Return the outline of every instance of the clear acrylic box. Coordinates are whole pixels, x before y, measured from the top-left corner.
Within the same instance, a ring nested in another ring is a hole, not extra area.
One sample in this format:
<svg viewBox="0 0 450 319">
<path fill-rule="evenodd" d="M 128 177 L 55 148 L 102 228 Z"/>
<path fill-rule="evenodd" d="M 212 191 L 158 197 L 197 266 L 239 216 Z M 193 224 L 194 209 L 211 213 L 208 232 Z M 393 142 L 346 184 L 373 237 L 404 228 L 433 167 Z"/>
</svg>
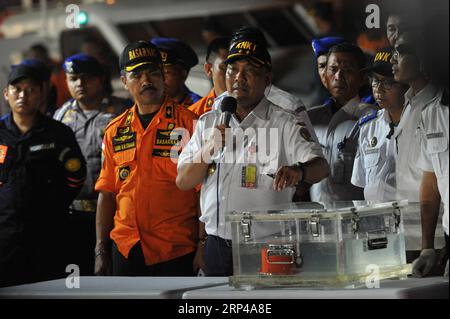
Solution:
<svg viewBox="0 0 450 319">
<path fill-rule="evenodd" d="M 310 287 L 356 287 L 363 286 L 369 281 L 391 278 L 406 278 L 412 268 L 406 264 L 404 231 L 401 212 L 408 208 L 408 201 L 382 202 L 352 201 L 354 202 L 316 203 L 290 203 L 253 211 L 233 212 L 226 216 L 231 225 L 234 275 L 230 277 L 230 285 L 237 287 L 274 287 L 287 286 Z"/>
</svg>

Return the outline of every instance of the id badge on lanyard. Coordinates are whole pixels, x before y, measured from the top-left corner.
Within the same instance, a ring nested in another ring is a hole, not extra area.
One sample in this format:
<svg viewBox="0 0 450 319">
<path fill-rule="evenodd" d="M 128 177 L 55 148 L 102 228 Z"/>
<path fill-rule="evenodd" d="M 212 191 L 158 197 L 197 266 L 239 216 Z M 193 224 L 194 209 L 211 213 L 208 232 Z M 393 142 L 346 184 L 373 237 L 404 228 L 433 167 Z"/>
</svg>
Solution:
<svg viewBox="0 0 450 319">
<path fill-rule="evenodd" d="M 257 187 L 258 169 L 256 165 L 256 145 L 253 141 L 247 148 L 247 164 L 242 167 L 241 178 L 241 187 L 252 189 L 256 189 Z"/>
<path fill-rule="evenodd" d="M 331 176 L 333 184 L 343 184 L 345 179 L 345 164 L 344 153 L 343 153 L 345 146 L 346 139 L 343 140 L 345 141 L 338 143 L 337 149 L 338 147 L 338 153 L 337 160 L 333 163 L 332 168 Z"/>
</svg>

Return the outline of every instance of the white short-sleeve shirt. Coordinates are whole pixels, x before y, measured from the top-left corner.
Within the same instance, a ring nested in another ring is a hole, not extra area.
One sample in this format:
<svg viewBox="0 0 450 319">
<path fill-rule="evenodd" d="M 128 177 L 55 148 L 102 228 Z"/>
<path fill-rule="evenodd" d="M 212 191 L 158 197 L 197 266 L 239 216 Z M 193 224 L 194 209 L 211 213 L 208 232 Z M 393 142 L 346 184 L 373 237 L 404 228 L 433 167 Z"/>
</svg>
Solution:
<svg viewBox="0 0 450 319">
<path fill-rule="evenodd" d="M 395 134 L 397 155 L 396 176 L 397 190 L 396 199 L 407 199 L 411 202 L 419 202 L 419 192 L 422 175 L 422 171 L 418 166 L 417 161 L 420 155 L 421 141 L 422 137 L 421 126 L 421 117 L 422 111 L 426 109 L 429 105 L 436 103 L 439 98 L 439 90 L 430 84 L 425 87 L 414 96 L 411 87 L 405 94 L 405 106 L 397 129 Z"/>
<path fill-rule="evenodd" d="M 434 103 L 430 104 L 421 114 L 422 139 L 421 148 L 421 152 L 417 164 L 423 171 L 434 172 L 436 176 L 440 195 L 444 208 L 444 212 L 442 220 L 444 230 L 447 235 L 449 234 L 449 107 L 441 104 L 440 99 L 436 99 Z"/>
<path fill-rule="evenodd" d="M 267 86 L 265 91 L 265 95 L 268 101 L 284 110 L 292 113 L 296 116 L 299 121 L 299 123 L 303 123 L 310 133 L 312 137 L 315 141 L 318 141 L 316 134 L 312 125 L 304 104 L 299 98 L 288 92 L 283 90 L 272 84 Z M 226 90 L 225 92 L 218 96 L 215 100 L 213 104 L 212 109 L 220 111 L 220 106 L 221 100 L 225 97 L 230 95 Z"/>
<path fill-rule="evenodd" d="M 206 233 L 227 239 L 231 239 L 230 225 L 225 224 L 225 214 L 229 212 L 246 210 L 265 207 L 272 205 L 290 202 L 295 192 L 295 188 L 287 188 L 279 192 L 272 190 L 273 178 L 267 175 L 276 173 L 277 169 L 282 166 L 289 166 L 299 162 L 307 162 L 317 157 L 323 157 L 320 146 L 305 134 L 305 127 L 299 125 L 296 117 L 263 98 L 253 111 L 240 123 L 234 115 L 229 124 L 233 135 L 238 137 L 238 132 L 245 130 L 249 134 L 243 143 L 235 141 L 235 151 L 228 152 L 226 145 L 223 151 L 213 156 L 216 166 L 214 171 L 209 172 L 202 184 L 200 199 L 200 203 L 202 215 L 200 220 L 205 223 Z M 192 161 L 211 134 L 210 130 L 220 123 L 221 111 L 213 110 L 202 115 L 197 123 L 194 133 L 182 152 L 178 160 L 178 168 Z M 256 166 L 256 185 L 250 187 L 243 185 L 244 181 L 243 174 L 250 163 Z M 265 152 L 266 156 L 253 162 L 249 159 L 256 150 L 258 155 Z M 226 157 L 233 153 L 232 162 Z"/>
<path fill-rule="evenodd" d="M 323 149 L 324 155 L 330 166 L 330 176 L 320 182 L 313 185 L 310 190 L 311 201 L 326 202 L 354 200 L 363 199 L 363 189 L 352 185 L 351 180 L 354 161 L 358 146 L 358 131 L 359 133 L 358 119 L 377 107 L 373 105 L 365 104 L 361 104 L 359 96 L 355 96 L 337 111 L 333 114 L 330 106 L 325 104 L 308 109 L 308 113 L 312 122 L 320 144 Z"/>
<path fill-rule="evenodd" d="M 359 144 L 358 150 L 355 159 L 351 181 L 353 185 L 364 188 L 364 196 L 366 200 L 381 200 L 386 201 L 395 200 L 396 193 L 395 172 L 396 155 L 395 146 L 395 140 L 393 136 L 395 129 L 388 113 L 384 108 L 376 113 L 376 117 L 360 125 Z"/>
</svg>

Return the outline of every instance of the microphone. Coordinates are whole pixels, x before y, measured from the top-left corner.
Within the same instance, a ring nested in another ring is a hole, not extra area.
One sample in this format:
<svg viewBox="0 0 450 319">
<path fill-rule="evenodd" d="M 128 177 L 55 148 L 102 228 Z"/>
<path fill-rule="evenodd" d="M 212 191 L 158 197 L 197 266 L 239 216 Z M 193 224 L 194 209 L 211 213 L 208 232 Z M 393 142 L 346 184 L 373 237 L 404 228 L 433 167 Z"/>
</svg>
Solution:
<svg viewBox="0 0 450 319">
<path fill-rule="evenodd" d="M 236 112 L 237 106 L 237 102 L 235 98 L 231 96 L 227 96 L 222 99 L 220 107 L 222 114 L 220 120 L 220 124 L 229 127 L 229 125 L 232 115 Z"/>
</svg>

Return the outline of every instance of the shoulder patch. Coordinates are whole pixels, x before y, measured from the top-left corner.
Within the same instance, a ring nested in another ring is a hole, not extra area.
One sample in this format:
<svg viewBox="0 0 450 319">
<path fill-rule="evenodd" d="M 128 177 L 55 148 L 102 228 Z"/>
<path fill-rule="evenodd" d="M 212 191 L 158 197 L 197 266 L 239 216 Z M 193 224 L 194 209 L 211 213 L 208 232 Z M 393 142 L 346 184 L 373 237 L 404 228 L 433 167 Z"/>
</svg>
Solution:
<svg viewBox="0 0 450 319">
<path fill-rule="evenodd" d="M 69 99 L 71 100 L 66 101 L 61 107 L 56 110 L 53 116 L 54 119 L 61 122 L 66 115 L 73 103 L 74 99 Z"/>
<path fill-rule="evenodd" d="M 361 126 L 366 123 L 370 122 L 372 120 L 377 118 L 377 115 L 378 111 L 374 110 L 373 110 L 367 114 L 359 119 L 358 124 L 360 126 Z"/>
</svg>

